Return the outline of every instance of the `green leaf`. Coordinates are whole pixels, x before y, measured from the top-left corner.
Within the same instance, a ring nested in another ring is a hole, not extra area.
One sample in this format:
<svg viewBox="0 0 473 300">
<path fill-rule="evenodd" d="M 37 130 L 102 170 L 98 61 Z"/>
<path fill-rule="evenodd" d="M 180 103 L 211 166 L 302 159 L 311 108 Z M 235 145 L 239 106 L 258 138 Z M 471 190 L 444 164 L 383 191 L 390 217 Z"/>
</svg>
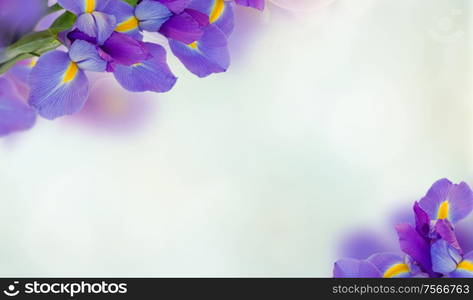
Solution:
<svg viewBox="0 0 473 300">
<path fill-rule="evenodd" d="M 121 0 L 125 2 L 126 2 L 131 5 L 134 6 L 136 6 L 138 1 L 139 0 Z"/>
<path fill-rule="evenodd" d="M 25 54 L 18 55 L 18 56 L 4 63 L 0 64 L 0 75 L 6 72 L 12 67 L 19 61 L 27 59 L 32 57 L 35 55 L 25 53 Z"/>
<path fill-rule="evenodd" d="M 4 55 L 0 59 L 0 75 L 4 73 L 18 61 L 33 57 L 38 56 L 55 49 L 61 45 L 60 41 L 57 38 L 57 34 L 62 31 L 69 29 L 73 26 L 77 18 L 78 17 L 69 12 L 65 12 L 55 20 L 48 30 L 38 32 L 34 32 L 23 37 L 19 40 L 5 49 Z"/>
<path fill-rule="evenodd" d="M 67 11 L 64 13 L 56 19 L 50 27 L 49 29 L 54 33 L 58 33 L 69 29 L 73 26 L 77 18 L 77 16 L 70 12 Z"/>
<path fill-rule="evenodd" d="M 58 11 L 64 9 L 57 3 L 49 7 L 48 8 L 46 12 L 48 14 L 50 14 Z"/>
<path fill-rule="evenodd" d="M 62 44 L 57 40 L 57 34 L 50 30 L 44 30 L 46 31 L 35 32 L 25 36 L 7 48 L 1 60 L 0 58 L 0 63 L 10 60 L 22 54 L 28 53 L 33 54 L 41 54 L 54 49 Z"/>
</svg>

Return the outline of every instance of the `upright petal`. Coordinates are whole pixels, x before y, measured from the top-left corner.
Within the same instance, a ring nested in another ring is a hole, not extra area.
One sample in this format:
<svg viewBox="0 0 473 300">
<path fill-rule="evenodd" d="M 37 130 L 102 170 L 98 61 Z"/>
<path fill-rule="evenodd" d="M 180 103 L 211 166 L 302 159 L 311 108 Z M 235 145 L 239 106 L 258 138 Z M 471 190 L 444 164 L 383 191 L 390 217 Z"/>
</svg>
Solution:
<svg viewBox="0 0 473 300">
<path fill-rule="evenodd" d="M 167 92 L 173 87 L 177 79 L 170 70 L 166 62 L 166 54 L 165 50 L 162 46 L 150 43 L 145 44 L 151 54 L 152 58 L 146 61 L 130 66 L 117 65 L 114 74 L 118 82 L 127 90 L 137 92 L 149 91 L 160 92 Z"/>
<path fill-rule="evenodd" d="M 429 235 L 430 231 L 430 219 L 427 213 L 419 206 L 418 202 L 415 202 L 414 207 L 415 220 L 416 228 L 417 232 L 423 236 L 426 237 Z"/>
<path fill-rule="evenodd" d="M 452 272 L 457 268 L 457 264 L 462 260 L 461 254 L 444 240 L 440 239 L 434 243 L 431 247 L 432 267 L 433 271 L 446 275 Z"/>
<path fill-rule="evenodd" d="M 228 68 L 230 64 L 230 57 L 227 45 L 227 38 L 223 32 L 219 28 L 214 25 L 210 25 L 205 29 L 203 37 L 197 42 L 190 44 L 186 44 L 175 41 L 170 41 L 170 46 L 172 51 L 180 60 L 190 72 L 200 77 L 205 77 L 213 73 L 225 72 Z"/>
<path fill-rule="evenodd" d="M 159 32 L 168 38 L 172 40 L 180 41 L 185 44 L 189 44 L 194 42 L 198 40 L 203 36 L 204 32 L 203 28 L 198 21 L 192 15 L 187 12 L 180 13 L 182 14 L 172 16 L 162 25 Z"/>
<path fill-rule="evenodd" d="M 462 182 L 459 184 L 453 184 L 447 179 L 441 179 L 432 185 L 425 197 L 420 200 L 419 204 L 423 210 L 427 212 L 432 220 L 447 219 L 454 224 L 455 223 L 464 218 L 473 210 L 473 193 L 470 188 L 466 183 Z"/>
<path fill-rule="evenodd" d="M 61 116 L 75 113 L 81 110 L 87 99 L 88 95 L 88 81 L 83 71 L 79 69 L 76 63 L 71 61 L 67 53 L 60 51 L 52 51 L 40 57 L 36 65 L 31 72 L 29 76 L 30 93 L 29 96 L 29 104 L 37 109 L 38 113 L 46 119 L 54 119 Z"/>
<path fill-rule="evenodd" d="M 473 278 L 473 251 L 471 251 L 463 257 L 463 260 L 459 263 L 454 271 L 449 275 L 450 277 L 461 278 Z"/>
<path fill-rule="evenodd" d="M 135 12 L 135 16 L 139 21 L 139 25 L 142 30 L 153 32 L 157 32 L 161 27 L 172 15 L 172 13 L 167 7 L 160 3 L 155 1 L 143 1 L 136 7 Z"/>
<path fill-rule="evenodd" d="M 264 10 L 265 6 L 265 0 L 235 0 L 236 3 L 243 6 L 250 7 L 260 10 Z"/>
<path fill-rule="evenodd" d="M 178 14 L 185 10 L 186 9 L 191 1 L 192 0 L 157 0 L 171 10 L 173 13 Z"/>
<path fill-rule="evenodd" d="M 400 278 L 411 277 L 411 271 L 408 265 L 404 260 L 404 258 L 396 254 L 390 253 L 378 253 L 369 257 L 367 260 L 372 263 L 378 268 L 381 273 L 383 278 Z"/>
<path fill-rule="evenodd" d="M 100 57 L 97 50 L 97 46 L 90 43 L 86 41 L 80 40 L 76 40 L 71 46 L 69 52 L 69 56 L 71 60 L 77 64 L 79 68 L 84 70 L 98 72 L 102 72 L 106 70 L 107 62 Z"/>
<path fill-rule="evenodd" d="M 5 78 L 0 78 L 0 136 L 4 136 L 19 131 L 23 131 L 29 129 L 34 125 L 36 118 L 36 114 L 34 110 L 23 102 L 20 98 L 12 83 Z"/>
<path fill-rule="evenodd" d="M 336 278 L 378 278 L 382 275 L 375 265 L 370 262 L 362 260 L 352 259 L 341 259 L 334 264 L 333 275 Z"/>
<path fill-rule="evenodd" d="M 85 13 L 79 16 L 76 22 L 76 28 L 91 37 L 97 39 L 98 44 L 103 44 L 111 35 L 115 30 L 117 24 L 114 16 L 107 14 L 99 12 L 95 12 L 91 13 Z"/>
<path fill-rule="evenodd" d="M 107 53 L 116 63 L 128 66 L 148 60 L 150 58 L 150 54 L 148 50 L 145 46 L 143 42 L 137 40 L 132 37 L 122 33 L 114 32 L 109 39 L 108 38 L 101 48 L 101 49 Z"/>
</svg>

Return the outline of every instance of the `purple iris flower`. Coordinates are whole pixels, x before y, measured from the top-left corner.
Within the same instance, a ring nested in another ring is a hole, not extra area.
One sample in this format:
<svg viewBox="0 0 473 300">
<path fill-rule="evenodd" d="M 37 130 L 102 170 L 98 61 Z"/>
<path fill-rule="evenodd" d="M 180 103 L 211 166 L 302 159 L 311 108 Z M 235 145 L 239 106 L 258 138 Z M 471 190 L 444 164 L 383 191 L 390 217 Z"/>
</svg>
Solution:
<svg viewBox="0 0 473 300">
<path fill-rule="evenodd" d="M 89 86 L 85 71 L 100 72 L 113 72 L 118 82 L 127 90 L 139 92 L 145 91 L 164 92 L 168 91 L 174 86 L 176 79 L 167 66 L 165 50 L 161 46 L 143 42 L 131 35 L 115 31 L 123 27 L 123 23 L 116 23 L 116 19 L 123 20 L 124 7 L 132 9 L 128 17 L 138 20 L 136 16 L 137 12 L 143 22 L 149 21 L 148 26 L 156 26 L 156 22 L 161 22 L 160 17 L 144 19 L 145 14 L 140 13 L 145 6 L 143 1 L 135 10 L 130 6 L 120 6 L 116 9 L 109 9 L 110 5 L 119 4 L 119 0 L 97 1 L 81 1 L 65 1 L 61 4 L 67 4 L 67 9 L 80 15 L 74 30 L 62 34 L 63 43 L 70 48 L 68 52 L 54 51 L 46 54 L 41 57 L 29 75 L 30 94 L 29 99 L 30 105 L 37 109 L 40 115 L 48 119 L 54 119 L 61 116 L 73 114 L 81 110 L 88 98 Z M 113 31 L 108 30 L 108 25 L 100 20 L 113 20 Z M 84 20 L 89 20 L 90 25 L 87 29 Z M 164 6 L 158 4 L 164 12 L 168 11 Z M 81 16 L 88 15 L 81 20 Z M 114 12 L 118 15 L 108 14 Z"/>
<path fill-rule="evenodd" d="M 142 37 L 141 31 L 157 32 L 166 21 L 168 21 L 173 14 L 168 7 L 156 1 L 147 0 L 141 2 L 135 7 L 133 7 L 127 3 L 122 1 L 112 1 L 105 9 L 106 13 L 116 16 L 117 25 L 115 31 L 133 36 L 141 41 Z"/>
<path fill-rule="evenodd" d="M 205 77 L 215 73 L 225 72 L 228 68 L 230 64 L 230 56 L 228 48 L 228 38 L 233 30 L 234 18 L 232 4 L 223 0 L 194 0 L 188 6 L 206 15 L 208 19 L 208 25 L 203 28 L 203 34 L 201 38 L 194 42 L 190 43 L 174 40 L 170 40 L 170 47 L 174 55 L 180 59 L 180 60 L 189 71 L 200 77 Z"/>
<path fill-rule="evenodd" d="M 102 44 L 112 33 L 115 29 L 117 22 L 115 16 L 104 12 L 111 0 L 58 0 L 58 2 L 62 7 L 78 16 L 78 18 L 75 25 L 77 29 L 91 37 L 95 38 L 99 44 Z"/>
<path fill-rule="evenodd" d="M 21 99 L 13 84 L 6 78 L 0 76 L 0 136 L 7 135 L 17 131 L 21 131 L 29 129 L 34 125 L 36 118 L 36 112 Z"/>
<path fill-rule="evenodd" d="M 415 220 L 414 224 L 408 223 L 403 223 L 396 226 L 401 250 L 408 256 L 404 258 L 396 254 L 381 253 L 374 254 L 367 258 L 351 259 L 349 261 L 367 262 L 372 264 L 380 271 L 381 277 L 473 277 L 473 251 L 465 255 L 455 231 L 456 223 L 470 214 L 473 209 L 473 193 L 466 183 L 454 184 L 446 179 L 441 179 L 434 184 L 420 201 L 415 203 L 413 208 Z M 344 270 L 352 265 L 346 263 L 346 259 L 342 259 L 335 264 L 334 271 L 334 277 L 370 277 L 373 273 L 360 268 L 357 273 L 351 272 L 353 268 Z"/>
</svg>

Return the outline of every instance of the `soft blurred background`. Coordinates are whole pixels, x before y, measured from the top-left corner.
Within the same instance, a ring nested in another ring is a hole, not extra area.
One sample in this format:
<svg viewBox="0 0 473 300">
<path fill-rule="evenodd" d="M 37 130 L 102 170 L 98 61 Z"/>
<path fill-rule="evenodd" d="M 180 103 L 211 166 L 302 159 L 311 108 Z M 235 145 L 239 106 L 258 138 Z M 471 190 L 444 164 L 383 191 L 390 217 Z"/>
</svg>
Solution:
<svg viewBox="0 0 473 300">
<path fill-rule="evenodd" d="M 274 0 L 264 14 L 240 7 L 237 12 L 237 29 L 231 41 L 233 64 L 228 73 L 201 79 L 192 76 L 175 60 L 171 58 L 171 66 L 180 79 L 172 92 L 161 95 L 150 94 L 140 95 L 123 92 L 111 79 L 102 76 L 94 81 L 93 98 L 82 114 L 53 122 L 42 120 L 30 131 L 0 139 L 0 276 L 331 276 L 332 264 L 339 254 L 335 251 L 344 233 L 359 227 L 382 227 L 392 212 L 421 197 L 434 181 L 443 177 L 473 184 L 472 167 L 473 94 L 472 87 L 472 5 L 469 0 Z"/>
</svg>

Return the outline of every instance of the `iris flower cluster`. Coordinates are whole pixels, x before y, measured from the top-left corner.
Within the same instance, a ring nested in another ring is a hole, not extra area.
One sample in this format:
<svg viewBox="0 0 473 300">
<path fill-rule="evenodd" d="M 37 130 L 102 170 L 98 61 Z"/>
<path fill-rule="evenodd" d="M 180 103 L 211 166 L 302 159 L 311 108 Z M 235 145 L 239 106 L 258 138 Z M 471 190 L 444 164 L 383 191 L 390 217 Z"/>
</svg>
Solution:
<svg viewBox="0 0 473 300">
<path fill-rule="evenodd" d="M 403 253 L 376 253 L 365 259 L 341 259 L 334 264 L 333 277 L 341 277 L 360 278 L 364 277 L 375 278 L 381 277 L 388 278 L 413 277 L 452 277 L 469 278 L 473 277 L 473 249 L 467 249 L 471 252 L 466 252 L 459 243 L 455 229 L 457 223 L 468 216 L 473 209 L 473 192 L 466 183 L 454 184 L 446 179 L 441 179 L 433 184 L 424 197 L 414 204 L 413 209 L 415 222 L 411 224 L 407 223 L 400 224 L 395 227 L 399 240 L 400 248 Z"/>
<path fill-rule="evenodd" d="M 143 32 L 156 33 L 166 37 L 171 51 L 189 71 L 199 77 L 205 77 L 215 73 L 225 72 L 230 64 L 228 40 L 234 28 L 234 17 L 233 8 L 235 4 L 263 10 L 265 5 L 264 0 L 86 0 L 57 0 L 55 7 L 66 10 L 69 15 L 74 18 L 73 25 L 57 33 L 56 38 L 66 51 L 54 49 L 40 54 L 26 63 L 20 61 L 4 76 L 0 77 L 0 85 L 9 87 L 0 90 L 0 134 L 31 127 L 36 113 L 49 120 L 79 112 L 86 103 L 89 93 L 89 83 L 87 72 L 111 72 L 120 85 L 127 90 L 135 92 L 166 92 L 172 89 L 177 79 L 168 66 L 166 49 L 161 45 L 144 41 Z M 41 0 L 0 0 L 0 7 L 16 3 L 31 4 L 15 14 L 8 14 L 8 19 L 15 19 L 26 11 L 36 12 L 37 18 L 29 18 L 29 31 L 42 15 L 37 13 L 48 9 Z M 27 104 L 11 100 L 19 96 L 11 80 L 12 74 L 24 81 L 28 88 Z M 0 44 L 0 60 L 2 56 L 2 48 L 8 50 L 8 45 L 14 42 L 13 37 L 1 38 L 5 45 Z M 24 32 L 24 28 L 16 32 L 21 36 Z M 7 19 L 0 12 L 0 18 Z M 54 23 L 62 23 L 59 19 Z M 13 107 L 11 103 L 19 107 Z"/>
</svg>

